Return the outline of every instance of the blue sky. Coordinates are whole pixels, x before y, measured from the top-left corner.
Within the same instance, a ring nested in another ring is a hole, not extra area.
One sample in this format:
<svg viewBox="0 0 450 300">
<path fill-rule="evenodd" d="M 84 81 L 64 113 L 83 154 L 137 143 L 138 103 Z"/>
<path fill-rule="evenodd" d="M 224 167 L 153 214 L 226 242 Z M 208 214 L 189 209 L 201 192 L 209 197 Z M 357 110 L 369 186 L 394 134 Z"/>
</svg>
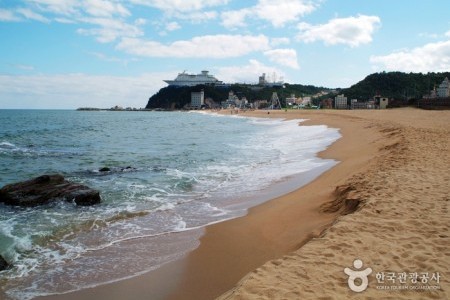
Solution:
<svg viewBox="0 0 450 300">
<path fill-rule="evenodd" d="M 446 0 L 411 0 L 407 1 L 383 0 L 372 1 L 350 0 L 257 0 L 253 1 L 233 0 L 83 0 L 0 0 L 0 108 L 75 108 L 83 106 L 104 107 L 120 106 L 144 107 L 149 97 L 166 85 L 162 79 L 174 79 L 179 72 L 198 73 L 202 70 L 208 70 L 220 80 L 231 83 L 236 82 L 255 83 L 262 72 L 268 74 L 270 79 L 283 80 L 289 83 L 311 84 L 328 87 L 348 87 L 374 72 L 387 71 L 422 72 L 450 71 L 450 3 Z"/>
</svg>

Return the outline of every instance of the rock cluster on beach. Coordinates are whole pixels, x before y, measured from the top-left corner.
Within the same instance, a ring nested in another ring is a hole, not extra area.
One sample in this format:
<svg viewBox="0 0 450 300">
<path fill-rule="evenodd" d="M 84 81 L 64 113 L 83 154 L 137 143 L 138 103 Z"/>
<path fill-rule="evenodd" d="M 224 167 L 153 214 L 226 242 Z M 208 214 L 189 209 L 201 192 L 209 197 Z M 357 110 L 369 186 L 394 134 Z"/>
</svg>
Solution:
<svg viewBox="0 0 450 300">
<path fill-rule="evenodd" d="M 7 205 L 31 207 L 32 206 L 42 205 L 51 202 L 62 199 L 69 202 L 73 202 L 78 205 L 86 206 L 96 204 L 101 201 L 99 191 L 90 188 L 84 185 L 73 183 L 65 180 L 63 176 L 59 174 L 54 174 L 50 175 L 43 175 L 30 180 L 7 185 L 0 189 L 0 203 L 3 203 Z"/>
</svg>

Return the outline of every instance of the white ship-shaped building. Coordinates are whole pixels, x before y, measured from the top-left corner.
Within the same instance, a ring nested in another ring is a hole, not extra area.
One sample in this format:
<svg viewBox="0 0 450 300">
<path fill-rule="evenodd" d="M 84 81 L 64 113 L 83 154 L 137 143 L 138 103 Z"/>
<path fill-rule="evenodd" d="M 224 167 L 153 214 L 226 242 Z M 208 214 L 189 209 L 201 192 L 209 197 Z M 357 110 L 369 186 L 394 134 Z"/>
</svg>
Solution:
<svg viewBox="0 0 450 300">
<path fill-rule="evenodd" d="M 177 77 L 173 80 L 164 80 L 165 82 L 169 84 L 169 86 L 187 86 L 206 85 L 219 84 L 223 84 L 223 82 L 218 80 L 218 79 L 213 76 L 208 74 L 209 71 L 204 70 L 200 74 L 194 75 L 196 74 L 187 74 L 185 71 L 181 73 L 179 73 Z"/>
</svg>

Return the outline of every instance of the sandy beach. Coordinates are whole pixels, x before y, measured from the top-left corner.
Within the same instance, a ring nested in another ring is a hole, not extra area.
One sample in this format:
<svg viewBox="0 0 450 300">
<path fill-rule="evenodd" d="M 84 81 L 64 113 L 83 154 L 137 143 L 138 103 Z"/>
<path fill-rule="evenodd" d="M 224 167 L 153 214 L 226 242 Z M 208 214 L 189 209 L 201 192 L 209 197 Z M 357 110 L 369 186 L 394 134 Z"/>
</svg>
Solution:
<svg viewBox="0 0 450 300">
<path fill-rule="evenodd" d="M 304 187 L 250 209 L 247 216 L 208 226 L 198 248 L 182 259 L 166 265 L 156 271 L 123 281 L 64 295 L 50 296 L 41 299 L 213 299 L 324 299 L 448 299 L 450 295 L 450 236 L 449 232 L 450 168 L 449 142 L 450 138 L 450 111 L 429 111 L 407 108 L 390 110 L 338 111 L 331 110 L 315 111 L 262 111 L 239 113 L 245 116 L 274 117 L 289 119 L 309 119 L 300 126 L 324 124 L 340 130 L 342 137 L 319 156 L 339 160 L 338 164 Z M 369 268 L 373 271 L 368 276 L 368 287 L 360 293 L 350 290 L 344 268 L 359 269 L 353 265 L 356 258 L 363 262 L 362 270 Z"/>
</svg>

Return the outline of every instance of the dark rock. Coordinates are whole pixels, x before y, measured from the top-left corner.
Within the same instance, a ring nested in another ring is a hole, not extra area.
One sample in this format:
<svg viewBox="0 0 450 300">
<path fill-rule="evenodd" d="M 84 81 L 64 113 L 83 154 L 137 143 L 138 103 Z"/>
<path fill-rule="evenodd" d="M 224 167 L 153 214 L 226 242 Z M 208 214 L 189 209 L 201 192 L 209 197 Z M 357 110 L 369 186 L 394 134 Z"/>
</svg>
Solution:
<svg viewBox="0 0 450 300">
<path fill-rule="evenodd" d="M 10 267 L 9 266 L 9 265 L 7 261 L 0 255 L 0 271 L 2 271 Z"/>
<path fill-rule="evenodd" d="M 23 206 L 27 207 L 41 205 L 60 199 L 70 202 L 72 201 L 79 205 L 92 205 L 100 202 L 101 200 L 99 192 L 81 184 L 72 183 L 64 179 L 63 175 L 57 174 L 51 175 L 43 175 L 27 181 L 7 185 L 0 189 L 0 201 L 8 205 Z"/>
<path fill-rule="evenodd" d="M 103 167 L 99 169 L 98 168 L 99 175 L 108 175 L 114 173 L 119 173 L 136 171 L 137 169 L 133 167 L 129 166 L 125 166 L 127 167 Z"/>
</svg>

